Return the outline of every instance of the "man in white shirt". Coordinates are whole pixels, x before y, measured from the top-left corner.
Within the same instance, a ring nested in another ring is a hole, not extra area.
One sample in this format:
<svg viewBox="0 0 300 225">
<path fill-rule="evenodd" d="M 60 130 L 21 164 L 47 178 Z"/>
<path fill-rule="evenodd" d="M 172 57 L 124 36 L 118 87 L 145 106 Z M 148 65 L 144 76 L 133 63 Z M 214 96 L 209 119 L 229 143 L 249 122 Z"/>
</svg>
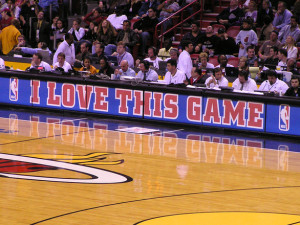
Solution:
<svg viewBox="0 0 300 225">
<path fill-rule="evenodd" d="M 57 56 L 57 61 L 53 66 L 54 69 L 61 68 L 65 71 L 64 72 L 68 73 L 70 69 L 71 71 L 72 69 L 71 65 L 67 62 L 65 60 L 65 54 L 62 52 L 60 52 Z"/>
<path fill-rule="evenodd" d="M 157 81 L 158 79 L 158 75 L 155 70 L 150 69 L 150 63 L 148 61 L 144 60 L 145 61 L 141 61 L 139 65 L 140 70 L 137 75 L 136 77 L 144 81 Z"/>
<path fill-rule="evenodd" d="M 148 61 L 152 63 L 153 63 L 153 67 L 157 69 L 159 69 L 159 61 L 163 61 L 157 56 L 158 54 L 158 50 L 154 47 L 149 47 L 148 50 L 148 58 L 143 59 L 147 61 Z"/>
<path fill-rule="evenodd" d="M 68 32 L 65 36 L 65 41 L 64 41 L 60 44 L 53 57 L 53 66 L 57 61 L 57 57 L 60 52 L 63 52 L 65 55 L 65 60 L 71 65 L 73 65 L 75 61 L 75 48 L 73 42 L 73 36 L 69 33 Z"/>
<path fill-rule="evenodd" d="M 267 70 L 269 71 L 266 71 L 268 80 L 266 80 L 260 85 L 259 90 L 264 91 L 275 92 L 284 94 L 288 88 L 289 88 L 287 84 L 281 80 L 278 79 L 278 75 L 275 71 L 271 70 Z"/>
<path fill-rule="evenodd" d="M 228 80 L 223 76 L 221 68 L 216 68 L 214 71 L 214 77 L 212 74 L 211 77 L 207 78 L 205 82 L 206 87 L 211 88 L 217 87 L 217 88 L 221 86 L 228 86 Z"/>
<path fill-rule="evenodd" d="M 123 21 L 128 19 L 126 15 L 122 15 L 122 9 L 120 7 L 116 7 L 118 8 L 115 11 L 115 13 L 108 16 L 107 19 L 112 25 L 115 29 L 120 30 L 118 29 L 122 29 L 123 25 Z"/>
<path fill-rule="evenodd" d="M 129 68 L 129 65 L 127 60 L 122 60 L 120 64 L 121 69 L 120 70 L 118 69 L 115 70 L 116 80 L 119 80 L 121 76 L 126 76 L 135 77 L 135 71 L 133 69 Z"/>
<path fill-rule="evenodd" d="M 165 76 L 164 81 L 165 84 L 177 84 L 184 83 L 184 82 L 186 79 L 185 73 L 177 69 L 177 62 L 175 60 L 171 59 L 167 61 L 167 69 L 168 71 Z"/>
<path fill-rule="evenodd" d="M 187 78 L 189 78 L 191 77 L 191 73 L 193 66 L 192 60 L 190 56 L 190 54 L 193 50 L 193 45 L 191 41 L 189 41 L 187 40 L 182 42 L 182 48 L 184 49 L 182 53 L 179 56 L 177 68 L 182 71 L 186 74 Z"/>
<path fill-rule="evenodd" d="M 121 40 L 117 45 L 117 52 L 115 52 L 111 55 L 114 56 L 116 56 L 118 61 L 118 63 L 119 67 L 122 60 L 127 60 L 127 61 L 129 65 L 129 67 L 133 68 L 134 66 L 134 61 L 133 57 L 130 53 L 126 51 L 126 47 L 124 43 Z"/>
<path fill-rule="evenodd" d="M 280 61 L 278 63 L 278 67 L 280 67 L 280 70 L 286 70 L 287 66 L 287 50 L 285 49 L 279 49 L 278 54 L 278 58 Z"/>
<path fill-rule="evenodd" d="M 43 61 L 42 60 L 42 55 L 39 53 L 35 53 L 34 55 L 33 53 L 32 62 L 30 68 L 34 68 L 42 71 L 50 71 L 52 70 L 50 65 L 47 63 Z"/>
<path fill-rule="evenodd" d="M 248 71 L 242 70 L 244 71 L 240 71 L 238 75 L 238 78 L 233 82 L 232 87 L 236 90 L 244 91 L 253 92 L 256 90 L 257 90 L 257 86 L 256 82 L 252 79 L 248 77 L 249 73 Z"/>
</svg>

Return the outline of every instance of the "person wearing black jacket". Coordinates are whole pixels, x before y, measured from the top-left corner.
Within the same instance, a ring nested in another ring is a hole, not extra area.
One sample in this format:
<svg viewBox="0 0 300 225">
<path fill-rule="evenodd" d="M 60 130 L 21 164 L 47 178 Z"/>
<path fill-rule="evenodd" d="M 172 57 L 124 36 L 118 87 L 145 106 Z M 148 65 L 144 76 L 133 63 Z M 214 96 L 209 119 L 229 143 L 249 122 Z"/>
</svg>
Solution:
<svg viewBox="0 0 300 225">
<path fill-rule="evenodd" d="M 158 22 L 158 18 L 156 16 L 156 12 L 154 8 L 149 8 L 147 16 L 143 16 L 142 19 L 141 19 L 135 23 L 134 22 L 133 28 L 135 33 L 139 34 L 141 42 L 141 47 L 142 53 L 143 55 L 146 51 L 147 44 L 149 40 L 152 40 L 150 45 L 152 46 L 153 44 L 153 36 L 155 28 Z"/>
<path fill-rule="evenodd" d="M 291 81 L 291 87 L 285 92 L 285 96 L 287 96 L 300 97 L 300 87 L 299 89 L 300 82 L 300 78 L 295 76 L 292 76 Z"/>
<path fill-rule="evenodd" d="M 99 62 L 100 64 L 99 74 L 103 74 L 109 76 L 110 78 L 113 73 L 114 75 L 114 69 L 111 67 L 109 62 L 108 61 L 107 57 L 103 56 L 105 57 L 100 58 Z"/>
<path fill-rule="evenodd" d="M 182 42 L 187 40 L 192 42 L 194 49 L 192 53 L 200 53 L 202 44 L 201 43 L 201 38 L 205 36 L 205 33 L 201 31 L 199 27 L 199 23 L 197 22 L 192 22 L 191 25 L 191 32 L 186 33 L 182 38 L 181 40 L 180 47 L 181 49 Z"/>
<path fill-rule="evenodd" d="M 220 38 L 215 49 L 215 55 L 221 55 L 219 54 L 229 55 L 233 55 L 234 53 L 238 53 L 238 47 L 235 42 L 234 38 L 231 37 L 227 35 L 227 34 L 223 28 L 219 28 L 218 31 L 218 37 Z"/>
<path fill-rule="evenodd" d="M 267 16 L 269 16 L 271 21 L 273 21 L 274 17 L 273 11 L 271 6 L 270 8 L 270 5 L 269 0 L 263 0 L 261 8 L 258 11 L 256 25 L 258 27 L 262 27 L 264 24 L 264 18 Z"/>
</svg>

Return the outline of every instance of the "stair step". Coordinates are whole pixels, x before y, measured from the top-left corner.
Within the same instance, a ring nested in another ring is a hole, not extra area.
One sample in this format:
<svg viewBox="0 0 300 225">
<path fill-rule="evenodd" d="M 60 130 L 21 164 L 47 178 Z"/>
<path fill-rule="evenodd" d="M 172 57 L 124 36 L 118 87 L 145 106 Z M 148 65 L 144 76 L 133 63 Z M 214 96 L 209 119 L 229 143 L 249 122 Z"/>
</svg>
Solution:
<svg viewBox="0 0 300 225">
<path fill-rule="evenodd" d="M 220 6 L 222 7 L 218 6 L 215 6 L 214 9 L 215 14 L 216 13 L 220 13 L 221 12 L 228 7 L 224 6 Z"/>
</svg>

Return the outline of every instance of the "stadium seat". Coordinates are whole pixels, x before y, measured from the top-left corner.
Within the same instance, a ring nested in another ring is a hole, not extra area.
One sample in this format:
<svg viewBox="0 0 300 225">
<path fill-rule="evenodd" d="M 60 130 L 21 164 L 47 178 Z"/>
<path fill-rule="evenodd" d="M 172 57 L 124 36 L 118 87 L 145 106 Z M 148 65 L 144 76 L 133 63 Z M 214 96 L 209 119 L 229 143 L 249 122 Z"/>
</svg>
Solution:
<svg viewBox="0 0 300 225">
<path fill-rule="evenodd" d="M 134 23 L 138 21 L 139 20 L 141 19 L 131 19 L 130 23 L 131 21 L 131 29 L 133 29 L 133 27 Z"/>
<path fill-rule="evenodd" d="M 234 66 L 234 67 L 238 67 L 239 63 L 239 58 L 237 57 L 233 57 L 228 59 L 228 64 L 230 64 Z"/>
<path fill-rule="evenodd" d="M 227 31 L 228 36 L 233 37 L 231 38 L 236 38 L 236 37 L 240 31 L 240 27 L 238 26 L 231 26 L 233 27 L 229 27 Z"/>
<path fill-rule="evenodd" d="M 219 24 L 216 24 L 212 25 L 212 26 L 214 30 L 214 33 L 217 33 L 218 31 L 218 29 L 223 28 L 225 32 L 226 30 L 226 29 L 224 25 Z"/>
<path fill-rule="evenodd" d="M 218 58 L 216 57 L 210 57 L 209 59 L 209 63 L 211 63 L 215 66 L 219 65 Z"/>
</svg>

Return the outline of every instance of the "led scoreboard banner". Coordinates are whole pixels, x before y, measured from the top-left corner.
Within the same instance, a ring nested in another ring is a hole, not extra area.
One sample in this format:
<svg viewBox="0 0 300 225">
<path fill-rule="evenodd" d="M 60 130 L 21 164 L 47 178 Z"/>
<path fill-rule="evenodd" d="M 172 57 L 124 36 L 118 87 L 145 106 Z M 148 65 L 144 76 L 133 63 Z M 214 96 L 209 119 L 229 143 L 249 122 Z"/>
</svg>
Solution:
<svg viewBox="0 0 300 225">
<path fill-rule="evenodd" d="M 206 89 L 194 89 L 171 87 L 160 85 L 121 81 L 94 80 L 77 77 L 54 75 L 50 73 L 34 74 L 17 71 L 1 71 L 0 76 L 0 84 L 1 90 L 0 103 L 4 104 L 56 110 L 60 111 L 69 111 L 81 113 L 103 114 L 113 116 L 136 118 L 147 120 L 225 128 L 296 136 L 300 136 L 300 102 L 297 98 L 275 97 L 228 92 Z"/>
</svg>

